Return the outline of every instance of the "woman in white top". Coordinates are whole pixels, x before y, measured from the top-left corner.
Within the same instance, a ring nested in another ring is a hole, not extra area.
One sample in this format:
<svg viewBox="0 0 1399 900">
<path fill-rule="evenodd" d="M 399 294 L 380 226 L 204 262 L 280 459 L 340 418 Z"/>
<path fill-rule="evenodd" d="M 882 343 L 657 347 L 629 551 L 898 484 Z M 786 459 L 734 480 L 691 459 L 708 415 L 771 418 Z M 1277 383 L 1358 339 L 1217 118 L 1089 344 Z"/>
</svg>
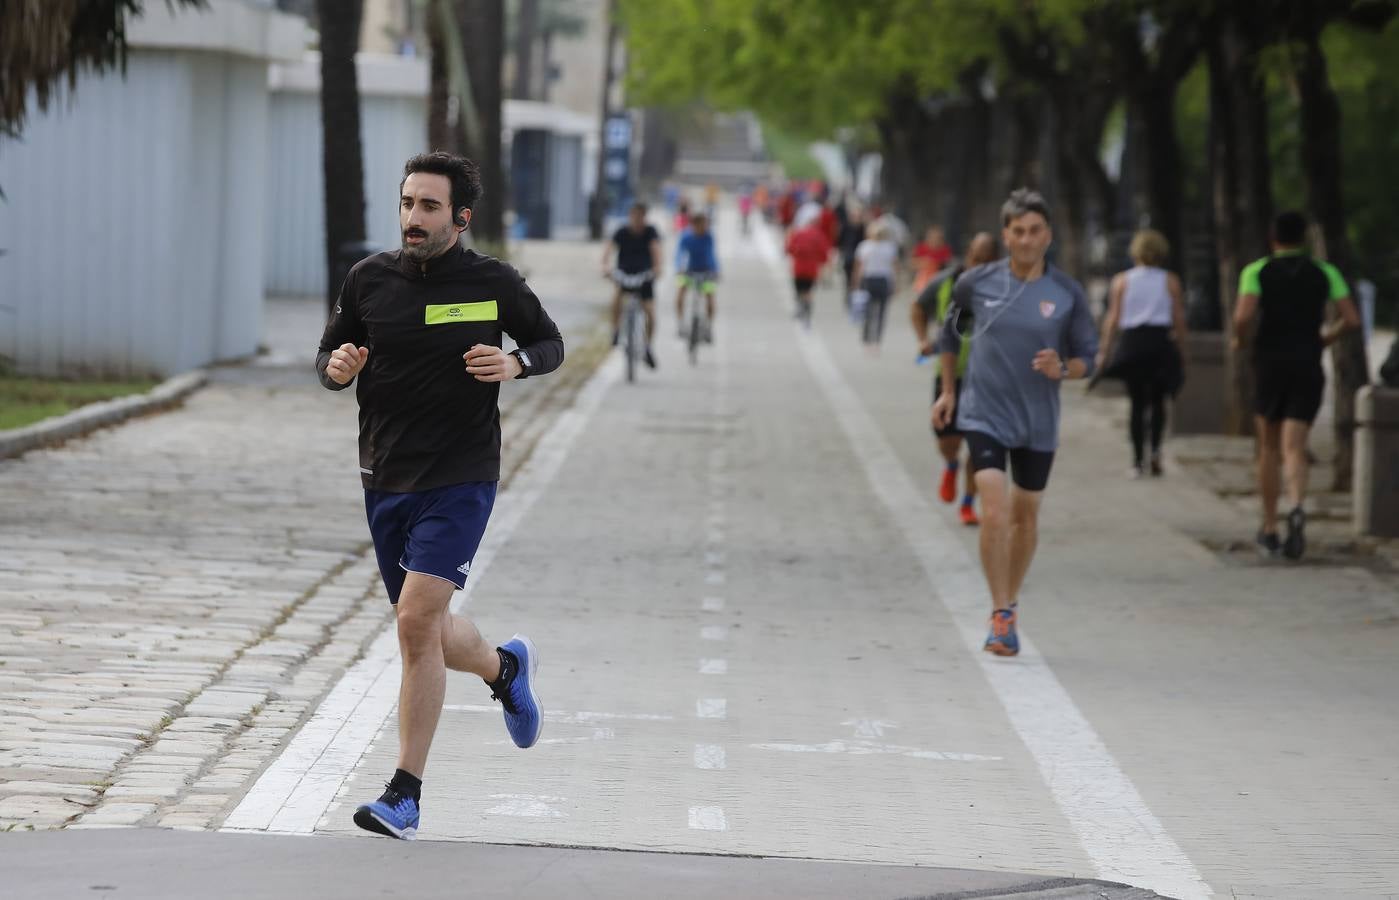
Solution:
<svg viewBox="0 0 1399 900">
<path fill-rule="evenodd" d="M 1162 474 L 1160 451 L 1165 422 L 1165 397 L 1177 393 L 1183 382 L 1183 350 L 1186 328 L 1182 286 L 1178 276 L 1162 268 L 1169 255 L 1169 243 L 1160 232 L 1148 229 L 1134 235 L 1129 251 L 1136 266 L 1115 276 L 1111 282 L 1108 311 L 1104 321 L 1098 364 L 1102 377 L 1121 377 L 1126 383 L 1130 398 L 1129 430 L 1134 456 L 1132 477 L 1140 477 L 1145 469 L 1146 420 L 1149 411 L 1151 444 L 1150 471 L 1154 477 Z M 1110 364 L 1104 365 L 1109 347 L 1120 329 L 1120 336 Z"/>
<path fill-rule="evenodd" d="M 872 348 L 877 347 L 881 340 L 885 313 L 897 279 L 899 263 L 899 247 L 890 237 L 888 227 L 876 221 L 868 228 L 867 238 L 856 247 L 852 280 L 868 293 L 868 301 L 865 308 L 862 338 L 864 343 Z"/>
</svg>

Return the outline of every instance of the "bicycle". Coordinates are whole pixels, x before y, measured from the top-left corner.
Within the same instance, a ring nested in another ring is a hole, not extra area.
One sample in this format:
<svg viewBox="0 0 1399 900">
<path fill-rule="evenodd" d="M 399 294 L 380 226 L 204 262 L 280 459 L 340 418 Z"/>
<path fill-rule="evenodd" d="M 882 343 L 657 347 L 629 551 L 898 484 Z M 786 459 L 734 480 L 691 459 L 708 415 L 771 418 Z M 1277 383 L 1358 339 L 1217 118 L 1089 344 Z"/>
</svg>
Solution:
<svg viewBox="0 0 1399 900">
<path fill-rule="evenodd" d="M 654 272 L 650 270 L 636 273 L 627 273 L 617 270 L 612 277 L 627 300 L 623 315 L 621 334 L 626 364 L 626 377 L 628 382 L 634 382 L 637 366 L 646 351 L 645 314 L 642 308 L 642 289 L 654 279 Z"/>
<path fill-rule="evenodd" d="M 698 364 L 698 347 L 701 342 L 712 343 L 712 334 L 707 301 L 715 292 L 717 281 L 717 272 L 688 272 L 678 276 L 681 286 L 687 289 L 685 309 L 681 324 L 682 335 L 687 337 L 689 358 L 692 365 Z"/>
</svg>

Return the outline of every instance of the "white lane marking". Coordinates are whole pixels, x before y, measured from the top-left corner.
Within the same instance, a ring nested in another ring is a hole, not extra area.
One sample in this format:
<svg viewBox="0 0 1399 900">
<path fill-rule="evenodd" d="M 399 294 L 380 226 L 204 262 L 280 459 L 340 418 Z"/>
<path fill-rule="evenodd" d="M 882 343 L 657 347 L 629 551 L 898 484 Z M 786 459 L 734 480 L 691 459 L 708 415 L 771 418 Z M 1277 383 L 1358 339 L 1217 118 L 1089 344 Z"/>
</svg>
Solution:
<svg viewBox="0 0 1399 900">
<path fill-rule="evenodd" d="M 973 762 L 988 761 L 1001 761 L 1004 757 L 945 751 L 923 750 L 915 747 L 885 744 L 869 741 L 848 741 L 836 740 L 819 744 L 802 744 L 782 742 L 763 743 L 749 745 L 754 749 L 785 752 L 861 755 L 900 755 L 912 758 L 945 761 Z"/>
<path fill-rule="evenodd" d="M 728 635 L 728 631 L 727 626 L 721 625 L 707 625 L 701 627 L 700 635 L 702 640 L 715 641 L 723 641 L 727 639 Z"/>
<path fill-rule="evenodd" d="M 585 743 L 615 739 L 615 730 L 611 728 L 595 728 L 591 735 L 562 738 L 545 738 L 537 741 L 537 745 L 548 744 L 568 744 Z M 486 741 L 485 745 L 514 745 L 513 740 L 508 739 Z"/>
<path fill-rule="evenodd" d="M 714 675 L 722 675 L 727 674 L 727 660 L 722 658 L 703 658 L 699 660 L 699 674 Z"/>
<path fill-rule="evenodd" d="M 705 561 L 707 565 L 714 566 L 721 566 L 725 564 L 726 555 L 723 551 L 705 551 Z"/>
<path fill-rule="evenodd" d="M 794 326 L 795 342 L 843 431 L 871 486 L 905 536 L 922 565 L 935 594 L 948 611 L 1023 743 L 1035 760 L 1042 777 L 1102 879 L 1123 882 L 1187 900 L 1213 896 L 1198 870 L 1161 824 L 1034 645 L 1022 632 L 1020 657 L 1012 661 L 992 657 L 981 650 L 987 613 L 986 590 L 979 569 L 943 517 L 928 505 L 880 429 L 838 367 L 819 332 Z M 766 228 L 759 227 L 756 244 L 776 282 L 784 282 L 782 257 Z"/>
<path fill-rule="evenodd" d="M 712 570 L 705 575 L 705 583 L 712 586 L 723 585 L 726 581 L 726 576 L 722 571 Z"/>
<path fill-rule="evenodd" d="M 493 794 L 488 799 L 503 801 L 486 811 L 487 814 L 534 818 L 562 818 L 565 814 L 555 808 L 554 804 L 566 802 L 567 798 L 539 795 L 517 794 Z"/>
<path fill-rule="evenodd" d="M 712 545 L 723 544 L 725 537 L 722 529 L 710 527 L 707 532 L 706 539 Z"/>
<path fill-rule="evenodd" d="M 558 711 L 545 709 L 542 716 L 545 721 L 566 724 L 588 724 L 599 721 L 612 720 L 655 721 L 672 721 L 675 716 L 659 714 L 631 714 L 588 711 Z M 500 715 L 501 708 L 497 705 L 455 704 L 445 704 L 442 710 L 456 712 L 486 712 Z"/>
<path fill-rule="evenodd" d="M 279 757 L 266 770 L 224 823 L 223 829 L 310 833 L 314 830 L 395 708 L 401 673 L 395 629 L 387 627 L 364 655 L 341 679 Z M 621 357 L 614 355 L 600 366 L 579 393 L 572 407 L 560 413 L 505 491 L 498 496 L 491 524 L 473 562 L 473 571 L 464 591 L 456 592 L 450 605 L 454 612 L 461 609 L 499 551 L 506 545 L 520 521 L 556 476 L 572 446 L 622 372 Z"/>
<path fill-rule="evenodd" d="M 725 605 L 724 599 L 718 597 L 708 596 L 703 598 L 702 603 L 702 609 L 707 612 L 718 612 L 723 610 Z"/>
<path fill-rule="evenodd" d="M 694 751 L 694 763 L 697 769 L 714 770 L 721 770 L 726 768 L 726 756 L 725 747 L 717 745 L 696 744 Z"/>
<path fill-rule="evenodd" d="M 728 826 L 722 807 L 712 806 L 700 806 L 689 808 L 689 825 L 691 829 L 717 831 L 728 831 Z"/>
<path fill-rule="evenodd" d="M 854 736 L 862 738 L 883 737 L 885 729 L 898 728 L 898 724 L 880 720 L 858 719 L 844 720 L 841 725 L 854 727 Z"/>
<path fill-rule="evenodd" d="M 696 701 L 696 714 L 697 718 L 726 719 L 726 698 L 702 698 Z"/>
</svg>

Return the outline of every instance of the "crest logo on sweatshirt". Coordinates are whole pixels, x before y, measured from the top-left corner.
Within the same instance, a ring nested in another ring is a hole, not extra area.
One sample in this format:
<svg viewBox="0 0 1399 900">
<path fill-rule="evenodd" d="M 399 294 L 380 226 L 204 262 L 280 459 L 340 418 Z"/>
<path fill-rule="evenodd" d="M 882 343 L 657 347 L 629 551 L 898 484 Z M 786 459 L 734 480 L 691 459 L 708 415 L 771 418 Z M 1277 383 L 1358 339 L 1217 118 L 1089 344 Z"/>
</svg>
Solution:
<svg viewBox="0 0 1399 900">
<path fill-rule="evenodd" d="M 1053 314 L 1056 308 L 1056 305 L 1053 301 L 1040 301 L 1039 307 L 1042 317 L 1046 318 L 1050 318 Z"/>
</svg>

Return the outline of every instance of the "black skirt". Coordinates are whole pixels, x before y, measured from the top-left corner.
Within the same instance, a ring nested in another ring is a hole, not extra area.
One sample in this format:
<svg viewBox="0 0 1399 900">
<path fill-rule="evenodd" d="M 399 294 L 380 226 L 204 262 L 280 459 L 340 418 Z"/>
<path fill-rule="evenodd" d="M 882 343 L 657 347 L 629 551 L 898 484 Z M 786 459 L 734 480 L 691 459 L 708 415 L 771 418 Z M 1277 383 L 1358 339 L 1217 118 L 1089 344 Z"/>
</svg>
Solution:
<svg viewBox="0 0 1399 900">
<path fill-rule="evenodd" d="M 1184 382 L 1183 362 L 1179 350 L 1171 337 L 1171 328 L 1164 326 L 1140 326 L 1121 331 L 1109 360 L 1099 374 L 1098 378 L 1118 378 L 1129 383 L 1154 384 L 1170 395 L 1178 393 Z"/>
</svg>

